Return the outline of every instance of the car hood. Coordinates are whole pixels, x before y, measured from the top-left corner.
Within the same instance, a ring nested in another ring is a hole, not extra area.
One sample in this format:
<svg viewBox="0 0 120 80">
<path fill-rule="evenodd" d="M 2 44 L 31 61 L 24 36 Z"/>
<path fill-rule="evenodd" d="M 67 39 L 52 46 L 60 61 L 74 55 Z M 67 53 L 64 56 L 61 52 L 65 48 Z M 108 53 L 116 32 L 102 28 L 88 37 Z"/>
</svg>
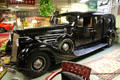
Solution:
<svg viewBox="0 0 120 80">
<path fill-rule="evenodd" d="M 21 36 L 34 36 L 41 35 L 54 34 L 61 34 L 65 32 L 69 26 L 70 25 L 53 25 L 51 26 L 38 28 L 34 28 L 21 30 L 15 30 L 14 32 L 20 35 Z"/>
</svg>

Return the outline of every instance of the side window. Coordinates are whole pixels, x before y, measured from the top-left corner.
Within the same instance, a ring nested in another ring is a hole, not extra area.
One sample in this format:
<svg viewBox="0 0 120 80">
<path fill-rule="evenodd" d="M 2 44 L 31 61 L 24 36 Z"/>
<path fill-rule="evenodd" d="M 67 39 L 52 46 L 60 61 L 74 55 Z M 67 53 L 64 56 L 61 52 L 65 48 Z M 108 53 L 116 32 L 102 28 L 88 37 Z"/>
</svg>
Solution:
<svg viewBox="0 0 120 80">
<path fill-rule="evenodd" d="M 79 27 L 83 27 L 83 24 L 84 20 L 85 19 L 81 18 L 77 20 L 77 26 Z"/>
<path fill-rule="evenodd" d="M 97 33 L 101 34 L 101 31 L 102 33 L 104 22 L 103 24 L 104 20 L 103 22 L 103 16 L 97 15 L 99 16 L 95 16 L 95 22 L 97 23 L 94 23 L 94 29 L 95 29 Z"/>
<path fill-rule="evenodd" d="M 92 17 L 84 17 L 84 26 L 87 27 L 92 27 Z"/>
<path fill-rule="evenodd" d="M 97 16 L 96 23 L 98 27 L 100 25 L 103 24 L 103 18 L 101 16 Z"/>
</svg>

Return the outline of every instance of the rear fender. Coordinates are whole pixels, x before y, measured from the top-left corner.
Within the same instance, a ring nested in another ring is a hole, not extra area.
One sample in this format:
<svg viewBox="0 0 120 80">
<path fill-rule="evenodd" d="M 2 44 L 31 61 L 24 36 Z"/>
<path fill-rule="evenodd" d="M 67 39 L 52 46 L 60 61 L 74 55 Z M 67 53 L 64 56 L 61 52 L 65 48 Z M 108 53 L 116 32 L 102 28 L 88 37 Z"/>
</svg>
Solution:
<svg viewBox="0 0 120 80">
<path fill-rule="evenodd" d="M 116 37 L 116 31 L 112 29 L 109 29 L 106 34 L 106 36 L 109 38 L 111 34 L 113 37 Z"/>
</svg>

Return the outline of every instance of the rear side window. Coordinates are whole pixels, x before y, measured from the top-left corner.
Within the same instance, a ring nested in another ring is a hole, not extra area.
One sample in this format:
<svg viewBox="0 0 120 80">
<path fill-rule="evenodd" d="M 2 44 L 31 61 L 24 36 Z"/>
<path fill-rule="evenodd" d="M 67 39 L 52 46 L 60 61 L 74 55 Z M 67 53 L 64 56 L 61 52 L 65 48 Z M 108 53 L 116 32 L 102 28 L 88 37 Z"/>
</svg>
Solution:
<svg viewBox="0 0 120 80">
<path fill-rule="evenodd" d="M 112 22 L 112 26 L 115 26 L 115 18 L 112 14 L 111 18 Z"/>
<path fill-rule="evenodd" d="M 112 27 L 114 23 L 112 22 L 114 22 L 112 16 L 113 15 L 106 15 L 105 18 L 105 26 L 110 27 Z"/>
<path fill-rule="evenodd" d="M 112 26 L 112 20 L 109 16 L 108 18 L 107 16 L 106 23 L 108 26 Z"/>
</svg>

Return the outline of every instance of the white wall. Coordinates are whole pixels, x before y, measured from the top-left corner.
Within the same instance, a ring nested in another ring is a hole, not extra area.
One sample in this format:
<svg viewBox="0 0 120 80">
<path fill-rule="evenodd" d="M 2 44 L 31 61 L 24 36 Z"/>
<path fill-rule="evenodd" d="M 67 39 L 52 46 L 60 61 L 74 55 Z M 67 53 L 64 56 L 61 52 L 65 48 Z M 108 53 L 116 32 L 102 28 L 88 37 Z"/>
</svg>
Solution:
<svg viewBox="0 0 120 80">
<path fill-rule="evenodd" d="M 83 3 L 79 3 L 79 0 L 52 0 L 55 7 L 57 9 L 61 12 L 60 13 L 68 12 L 79 11 L 83 11 L 81 12 L 88 11 L 88 9 L 87 5 Z"/>
<path fill-rule="evenodd" d="M 112 0 L 98 0 L 98 8 L 97 11 L 99 11 L 99 12 L 111 13 L 111 9 L 112 9 Z M 101 4 L 104 4 L 101 6 Z M 106 4 L 107 3 L 107 4 Z M 105 4 L 106 4 L 106 5 Z"/>
</svg>

